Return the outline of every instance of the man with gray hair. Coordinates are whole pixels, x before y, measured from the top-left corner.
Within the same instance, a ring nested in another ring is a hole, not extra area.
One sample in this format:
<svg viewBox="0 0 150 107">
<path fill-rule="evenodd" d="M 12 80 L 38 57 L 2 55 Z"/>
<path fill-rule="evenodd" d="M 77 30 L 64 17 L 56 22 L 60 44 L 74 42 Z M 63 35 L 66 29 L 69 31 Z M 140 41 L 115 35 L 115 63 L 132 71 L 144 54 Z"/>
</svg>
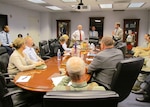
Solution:
<svg viewBox="0 0 150 107">
<path fill-rule="evenodd" d="M 100 86 L 95 82 L 94 82 L 87 84 L 86 78 L 85 77 L 85 73 L 86 69 L 85 68 L 85 64 L 83 60 L 79 57 L 73 57 L 69 58 L 66 64 L 66 68 L 68 76 L 66 75 L 59 84 L 55 87 L 52 89 L 56 91 L 57 90 L 105 90 L 104 87 Z M 73 83 L 72 84 L 68 86 L 69 82 Z"/>
<path fill-rule="evenodd" d="M 112 80 L 112 77 L 116 69 L 116 67 L 117 63 L 124 59 L 124 57 L 122 51 L 116 48 L 114 48 L 114 42 L 111 36 L 105 36 L 101 39 L 100 43 L 101 51 L 95 56 L 93 60 L 88 67 L 88 69 L 87 73 L 91 74 L 92 78 L 91 76 L 91 81 L 89 82 L 96 82 L 100 85 L 104 86 L 106 89 L 110 89 L 110 85 Z"/>
</svg>

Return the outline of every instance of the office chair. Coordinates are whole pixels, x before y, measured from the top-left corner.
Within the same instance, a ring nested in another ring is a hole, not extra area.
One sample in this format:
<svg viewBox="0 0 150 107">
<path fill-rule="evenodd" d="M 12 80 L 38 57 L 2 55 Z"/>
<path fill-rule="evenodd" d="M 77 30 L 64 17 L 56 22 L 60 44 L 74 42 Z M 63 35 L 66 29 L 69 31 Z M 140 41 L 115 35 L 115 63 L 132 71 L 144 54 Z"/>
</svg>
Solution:
<svg viewBox="0 0 150 107">
<path fill-rule="evenodd" d="M 46 93 L 43 97 L 43 105 L 44 107 L 48 107 L 52 106 L 52 105 L 56 107 L 61 107 L 59 106 L 65 105 L 66 107 L 70 107 L 74 105 L 74 106 L 78 106 L 78 107 L 82 105 L 88 107 L 93 107 L 91 106 L 95 107 L 98 105 L 102 107 L 117 107 L 118 101 L 118 97 L 119 97 L 117 93 L 113 91 L 109 91 L 93 90 L 86 90 L 82 91 L 51 91 Z"/>
<path fill-rule="evenodd" d="M 57 56 L 57 52 L 59 48 L 60 49 L 61 51 L 61 54 L 64 54 L 62 52 L 62 48 L 61 50 L 60 48 L 62 46 L 60 45 L 58 40 L 54 40 L 54 42 L 53 40 L 49 46 L 50 48 L 50 55 L 51 57 L 56 56 Z"/>
<path fill-rule="evenodd" d="M 41 40 L 39 43 L 40 55 L 43 60 L 49 59 L 50 57 L 50 51 L 48 43 L 46 40 Z"/>
<path fill-rule="evenodd" d="M 127 52 L 127 44 L 124 42 L 116 42 L 115 47 L 121 50 L 124 56 L 124 59 Z"/>
<path fill-rule="evenodd" d="M 0 71 L 2 74 L 3 75 L 4 75 L 7 82 L 6 86 L 7 84 L 7 87 L 15 87 L 15 84 L 12 82 L 11 81 L 12 78 L 10 78 L 7 70 L 8 65 L 9 61 L 9 56 L 10 58 L 9 54 L 8 54 L 6 49 L 4 48 L 6 47 L 0 47 Z"/>
<path fill-rule="evenodd" d="M 90 45 L 92 43 L 94 43 L 95 47 L 97 45 L 99 45 L 99 38 L 95 37 L 89 37 L 89 41 Z"/>
<path fill-rule="evenodd" d="M 20 99 L 15 100 L 15 97 L 20 95 L 21 92 L 22 94 L 23 97 L 24 95 L 24 94 L 23 90 L 20 89 L 15 87 L 10 89 L 9 91 L 9 89 L 6 85 L 5 77 L 1 74 L 3 73 L 0 73 L 0 107 L 28 107 L 26 102 L 24 101 L 26 100 Z"/>
<path fill-rule="evenodd" d="M 135 57 L 137 58 L 133 58 L 125 59 L 121 61 L 117 64 L 117 69 L 113 76 L 111 85 L 109 86 L 111 86 L 111 90 L 114 91 L 119 94 L 119 102 L 125 100 L 123 99 L 127 98 L 130 93 L 135 82 L 139 74 L 140 73 L 144 63 L 144 58 L 140 57 Z"/>
</svg>

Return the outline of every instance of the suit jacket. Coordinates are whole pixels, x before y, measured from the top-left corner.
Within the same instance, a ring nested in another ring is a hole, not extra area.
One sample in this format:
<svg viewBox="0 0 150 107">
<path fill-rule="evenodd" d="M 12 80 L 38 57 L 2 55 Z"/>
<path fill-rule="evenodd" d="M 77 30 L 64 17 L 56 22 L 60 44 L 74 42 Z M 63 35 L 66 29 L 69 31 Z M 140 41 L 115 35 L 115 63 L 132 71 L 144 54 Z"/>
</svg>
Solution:
<svg viewBox="0 0 150 107">
<path fill-rule="evenodd" d="M 110 89 L 110 86 L 114 72 L 116 71 L 116 67 L 117 63 L 124 59 L 123 54 L 121 51 L 121 50 L 114 48 L 109 48 L 111 49 L 106 49 L 100 52 L 95 56 L 93 60 L 90 64 L 88 68 L 88 69 L 87 73 L 91 73 L 92 76 L 91 81 L 94 81 L 105 86 L 106 88 Z"/>
<path fill-rule="evenodd" d="M 114 34 L 115 33 L 113 36 L 115 40 L 123 40 L 123 31 L 119 26 L 119 28 L 114 30 Z"/>
</svg>

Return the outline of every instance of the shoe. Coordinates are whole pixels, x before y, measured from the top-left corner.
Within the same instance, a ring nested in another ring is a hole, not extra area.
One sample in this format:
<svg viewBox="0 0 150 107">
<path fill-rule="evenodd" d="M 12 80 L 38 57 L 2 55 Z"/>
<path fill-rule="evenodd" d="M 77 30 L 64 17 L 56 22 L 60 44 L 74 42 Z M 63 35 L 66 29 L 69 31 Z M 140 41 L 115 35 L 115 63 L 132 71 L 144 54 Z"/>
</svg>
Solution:
<svg viewBox="0 0 150 107">
<path fill-rule="evenodd" d="M 140 97 L 136 98 L 137 101 L 144 102 L 150 102 L 150 96 L 146 95 L 142 96 L 144 97 Z"/>
<path fill-rule="evenodd" d="M 137 91 L 132 90 L 131 92 L 135 94 L 146 94 L 146 92 L 142 89 L 141 89 Z"/>
</svg>

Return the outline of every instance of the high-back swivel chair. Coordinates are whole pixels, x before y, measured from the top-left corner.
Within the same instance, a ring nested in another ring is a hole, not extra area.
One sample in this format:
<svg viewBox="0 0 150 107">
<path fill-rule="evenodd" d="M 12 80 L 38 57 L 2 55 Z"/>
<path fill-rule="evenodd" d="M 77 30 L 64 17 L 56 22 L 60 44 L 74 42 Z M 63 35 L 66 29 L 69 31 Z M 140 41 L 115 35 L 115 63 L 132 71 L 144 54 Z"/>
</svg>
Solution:
<svg viewBox="0 0 150 107">
<path fill-rule="evenodd" d="M 48 43 L 49 42 L 45 40 L 41 40 L 39 43 L 40 53 L 41 58 L 44 60 L 51 58 L 50 57 L 50 51 Z"/>
<path fill-rule="evenodd" d="M 117 69 L 113 76 L 111 86 L 111 90 L 114 91 L 119 94 L 119 101 L 123 101 L 126 97 L 127 98 L 130 93 L 135 82 L 139 74 L 140 73 L 144 63 L 144 58 L 140 57 L 135 57 L 137 58 L 131 58 L 120 61 L 117 65 Z"/>
</svg>

